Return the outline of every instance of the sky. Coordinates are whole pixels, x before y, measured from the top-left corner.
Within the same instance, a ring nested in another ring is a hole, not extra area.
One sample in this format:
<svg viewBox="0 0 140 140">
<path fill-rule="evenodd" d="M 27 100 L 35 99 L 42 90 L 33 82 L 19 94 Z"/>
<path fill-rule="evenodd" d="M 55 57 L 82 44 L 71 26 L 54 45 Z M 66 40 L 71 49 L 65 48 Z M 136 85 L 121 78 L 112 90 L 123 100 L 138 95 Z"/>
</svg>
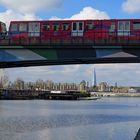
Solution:
<svg viewBox="0 0 140 140">
<path fill-rule="evenodd" d="M 50 19 L 116 19 L 121 18 L 119 19 L 126 18 L 124 19 L 139 18 L 140 16 L 140 0 L 81 0 L 25 0 L 0 0 L 0 21 L 6 22 L 8 27 L 10 20 L 27 20 Z M 34 67 L 20 68 L 4 69 L 8 75 L 10 80 L 13 81 L 20 78 L 26 81 L 34 81 L 38 79 L 51 80 L 57 82 L 73 82 L 80 83 L 83 79 L 92 83 L 93 77 L 93 70 L 95 67 L 97 78 L 97 83 L 104 81 L 111 85 L 115 85 L 116 81 L 120 86 L 140 86 L 140 64 L 98 64 L 94 65 L 76 65 L 52 66 Z"/>
</svg>

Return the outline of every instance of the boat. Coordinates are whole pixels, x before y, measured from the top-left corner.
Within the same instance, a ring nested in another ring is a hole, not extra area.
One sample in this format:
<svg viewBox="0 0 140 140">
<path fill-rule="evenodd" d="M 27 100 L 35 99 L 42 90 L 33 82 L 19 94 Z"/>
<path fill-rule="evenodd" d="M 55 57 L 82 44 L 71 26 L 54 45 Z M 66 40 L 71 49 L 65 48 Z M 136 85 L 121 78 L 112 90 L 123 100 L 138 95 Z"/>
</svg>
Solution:
<svg viewBox="0 0 140 140">
<path fill-rule="evenodd" d="M 80 100 L 96 100 L 101 98 L 102 97 L 97 97 L 93 96 L 95 97 L 92 96 L 90 97 L 81 97 L 77 99 Z"/>
</svg>

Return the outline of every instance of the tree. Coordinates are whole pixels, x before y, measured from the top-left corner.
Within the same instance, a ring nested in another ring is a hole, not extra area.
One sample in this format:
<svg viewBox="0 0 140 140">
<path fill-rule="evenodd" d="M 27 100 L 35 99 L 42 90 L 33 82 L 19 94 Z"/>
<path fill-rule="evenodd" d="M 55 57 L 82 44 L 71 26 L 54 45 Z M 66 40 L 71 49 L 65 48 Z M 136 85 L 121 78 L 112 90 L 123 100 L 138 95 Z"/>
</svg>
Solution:
<svg viewBox="0 0 140 140">
<path fill-rule="evenodd" d="M 23 80 L 20 78 L 18 78 L 14 83 L 15 89 L 21 90 L 24 89 L 24 80 Z"/>
<path fill-rule="evenodd" d="M 36 88 L 40 90 L 45 89 L 46 88 L 46 84 L 42 79 L 38 79 L 36 82 Z"/>
</svg>

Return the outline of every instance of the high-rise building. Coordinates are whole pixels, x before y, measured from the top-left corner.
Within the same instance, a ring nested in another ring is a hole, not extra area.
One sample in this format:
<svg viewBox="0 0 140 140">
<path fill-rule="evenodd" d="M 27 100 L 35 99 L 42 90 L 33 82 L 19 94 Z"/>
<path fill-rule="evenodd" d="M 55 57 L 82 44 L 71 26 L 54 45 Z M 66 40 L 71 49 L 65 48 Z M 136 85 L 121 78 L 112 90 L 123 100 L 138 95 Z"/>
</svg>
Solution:
<svg viewBox="0 0 140 140">
<path fill-rule="evenodd" d="M 92 86 L 95 86 L 93 87 L 97 86 L 96 75 L 96 71 L 94 67 L 93 75 L 93 79 Z"/>
<path fill-rule="evenodd" d="M 115 82 L 115 88 L 119 87 L 117 86 L 117 82 Z"/>
</svg>

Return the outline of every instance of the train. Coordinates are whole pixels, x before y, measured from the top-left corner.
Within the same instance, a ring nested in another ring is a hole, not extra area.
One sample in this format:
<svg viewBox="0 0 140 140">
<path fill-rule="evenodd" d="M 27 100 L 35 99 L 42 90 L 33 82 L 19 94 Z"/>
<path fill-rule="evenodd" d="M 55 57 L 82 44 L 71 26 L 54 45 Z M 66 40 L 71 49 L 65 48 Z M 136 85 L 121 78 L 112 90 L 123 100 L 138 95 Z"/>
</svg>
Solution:
<svg viewBox="0 0 140 140">
<path fill-rule="evenodd" d="M 48 20 L 28 21 L 11 21 L 8 29 L 6 29 L 6 27 L 5 23 L 1 22 L 0 23 L 0 28 L 1 36 L 7 36 L 12 40 L 25 40 L 34 38 L 36 40 L 40 40 L 46 42 L 44 41 L 50 40 L 53 42 L 54 40 L 66 42 L 69 42 L 69 40 L 78 40 L 86 42 L 95 42 L 97 41 L 102 42 L 109 41 L 113 43 L 115 43 L 120 40 L 120 43 L 124 41 L 128 41 L 132 43 L 140 43 L 140 19 L 108 19 L 106 20 Z"/>
</svg>

